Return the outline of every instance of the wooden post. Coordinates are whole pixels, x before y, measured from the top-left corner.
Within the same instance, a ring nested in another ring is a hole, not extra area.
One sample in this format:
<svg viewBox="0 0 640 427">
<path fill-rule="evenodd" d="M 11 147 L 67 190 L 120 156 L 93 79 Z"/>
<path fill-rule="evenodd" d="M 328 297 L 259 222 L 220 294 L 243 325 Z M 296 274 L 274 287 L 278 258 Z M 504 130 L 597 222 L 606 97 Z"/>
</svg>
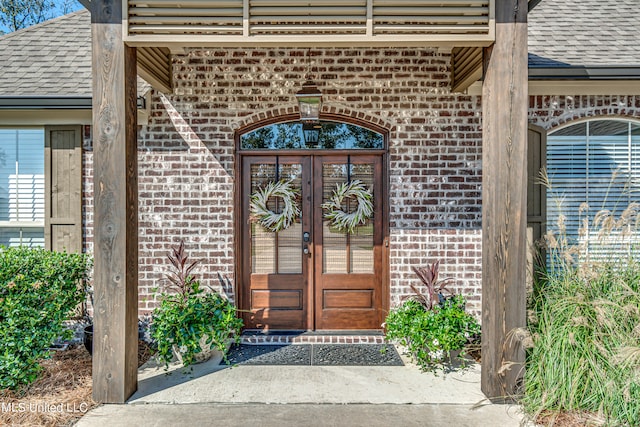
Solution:
<svg viewBox="0 0 640 427">
<path fill-rule="evenodd" d="M 485 75 L 482 94 L 483 110 L 483 171 L 482 194 L 483 217 L 482 298 L 482 391 L 493 401 L 509 400 L 520 392 L 525 356 L 521 343 L 526 322 L 526 266 L 527 138 L 528 76 L 527 65 L 527 0 L 495 0 L 496 16 L 496 40 L 493 46 L 484 51 Z"/>
<path fill-rule="evenodd" d="M 93 400 L 104 403 L 124 403 L 137 388 L 138 291 L 137 287 L 138 233 L 136 87 L 136 50 L 125 46 L 122 37 L 122 0 L 93 0 L 92 5 L 92 35 L 94 170 L 95 211 L 94 216 L 94 328 L 93 351 Z"/>
</svg>

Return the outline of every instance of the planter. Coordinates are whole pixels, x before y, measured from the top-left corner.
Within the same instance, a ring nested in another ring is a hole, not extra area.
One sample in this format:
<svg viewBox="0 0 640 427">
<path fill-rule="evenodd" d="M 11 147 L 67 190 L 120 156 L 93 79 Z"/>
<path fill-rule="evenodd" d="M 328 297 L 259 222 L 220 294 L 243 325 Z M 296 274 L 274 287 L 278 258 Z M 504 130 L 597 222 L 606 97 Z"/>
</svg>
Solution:
<svg viewBox="0 0 640 427">
<path fill-rule="evenodd" d="M 459 350 L 450 350 L 445 356 L 445 360 L 444 358 L 445 363 L 448 363 L 453 365 L 458 364 L 460 364 L 461 361 L 460 354 L 462 350 L 458 349 Z"/>
<path fill-rule="evenodd" d="M 89 325 L 84 328 L 83 342 L 85 347 L 91 356 L 92 355 L 93 339 L 93 325 Z"/>
<path fill-rule="evenodd" d="M 224 355 L 229 349 L 233 341 L 231 338 L 227 340 L 226 350 L 223 352 L 214 347 L 214 343 L 207 344 L 208 335 L 203 335 L 199 342 L 202 351 L 194 355 L 194 364 L 201 363 L 207 361 L 211 359 L 216 360 L 219 362 L 224 356 Z M 183 354 L 175 344 L 172 349 L 175 356 L 178 361 L 183 365 Z"/>
</svg>

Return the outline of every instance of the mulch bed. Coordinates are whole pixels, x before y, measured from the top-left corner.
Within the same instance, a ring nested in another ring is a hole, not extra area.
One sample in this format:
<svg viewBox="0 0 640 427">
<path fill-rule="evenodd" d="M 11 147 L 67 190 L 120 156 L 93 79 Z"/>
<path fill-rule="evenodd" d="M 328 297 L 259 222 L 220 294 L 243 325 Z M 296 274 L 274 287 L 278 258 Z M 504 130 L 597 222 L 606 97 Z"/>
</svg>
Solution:
<svg viewBox="0 0 640 427">
<path fill-rule="evenodd" d="M 52 358 L 42 362 L 43 370 L 39 379 L 28 387 L 18 391 L 0 390 L 0 425 L 17 426 L 68 426 L 73 424 L 89 410 L 98 405 L 92 398 L 92 359 L 84 346 L 80 345 L 64 351 L 54 352 Z M 146 362 L 152 354 L 146 343 L 140 341 L 138 357 L 139 366 Z"/>
<path fill-rule="evenodd" d="M 603 420 L 596 416 L 597 415 L 585 412 L 571 411 L 572 412 L 544 412 L 536 418 L 536 425 L 548 427 L 574 427 L 597 426 L 603 425 Z"/>
</svg>

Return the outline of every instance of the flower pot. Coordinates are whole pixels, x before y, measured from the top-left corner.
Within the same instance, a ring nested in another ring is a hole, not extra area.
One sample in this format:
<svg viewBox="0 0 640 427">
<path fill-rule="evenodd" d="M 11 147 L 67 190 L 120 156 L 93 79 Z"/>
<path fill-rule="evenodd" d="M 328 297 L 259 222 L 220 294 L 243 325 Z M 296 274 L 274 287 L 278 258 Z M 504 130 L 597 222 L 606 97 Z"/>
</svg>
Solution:
<svg viewBox="0 0 640 427">
<path fill-rule="evenodd" d="M 85 347 L 91 356 L 92 355 L 93 339 L 93 325 L 89 325 L 84 328 L 83 342 Z"/>
<path fill-rule="evenodd" d="M 460 359 L 460 355 L 462 350 L 458 349 L 459 350 L 451 350 L 445 354 L 445 362 L 452 364 L 459 364 L 461 360 Z"/>
<path fill-rule="evenodd" d="M 232 338 L 227 341 L 226 349 L 224 353 L 216 348 L 215 349 L 214 343 L 207 344 L 208 335 L 203 335 L 199 342 L 202 351 L 194 355 L 194 364 L 201 363 L 207 361 L 211 359 L 218 360 L 217 364 L 223 358 L 224 354 L 229 349 L 232 343 Z M 183 354 L 177 346 L 174 344 L 172 349 L 174 354 L 179 362 L 183 365 Z"/>
</svg>

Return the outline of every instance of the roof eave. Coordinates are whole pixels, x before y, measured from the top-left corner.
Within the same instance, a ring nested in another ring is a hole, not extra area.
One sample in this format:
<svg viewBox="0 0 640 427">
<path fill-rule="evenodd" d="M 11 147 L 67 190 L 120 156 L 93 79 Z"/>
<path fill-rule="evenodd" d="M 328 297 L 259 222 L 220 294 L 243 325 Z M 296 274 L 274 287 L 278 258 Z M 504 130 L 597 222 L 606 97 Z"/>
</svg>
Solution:
<svg viewBox="0 0 640 427">
<path fill-rule="evenodd" d="M 606 66 L 585 66 L 563 67 L 549 67 L 529 66 L 529 80 L 624 80 L 633 80 L 640 79 L 640 66 L 618 66 L 614 67 Z"/>
<path fill-rule="evenodd" d="M 0 109 L 10 109 L 12 110 L 21 109 L 92 109 L 92 100 L 91 96 L 35 96 L 0 96 Z"/>
</svg>

